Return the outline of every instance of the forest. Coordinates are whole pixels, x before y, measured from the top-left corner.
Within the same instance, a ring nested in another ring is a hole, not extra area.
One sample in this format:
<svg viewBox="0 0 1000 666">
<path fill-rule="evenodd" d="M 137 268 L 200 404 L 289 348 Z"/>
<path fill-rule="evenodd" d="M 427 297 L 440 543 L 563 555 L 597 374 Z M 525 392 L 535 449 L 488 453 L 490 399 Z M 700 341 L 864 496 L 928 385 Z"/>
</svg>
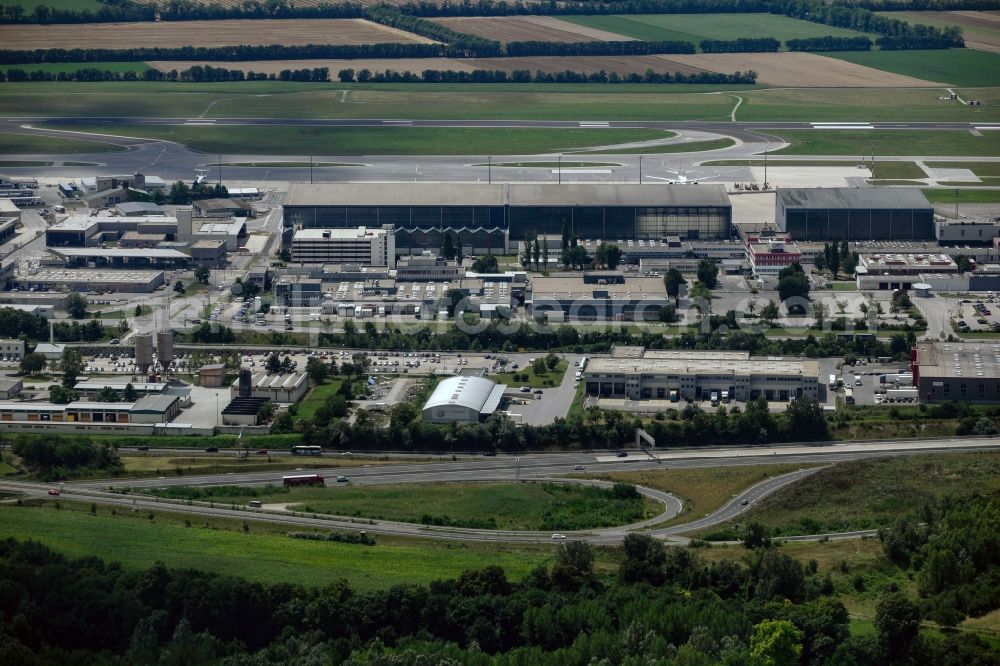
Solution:
<svg viewBox="0 0 1000 666">
<path fill-rule="evenodd" d="M 613 552 L 618 570 L 596 572 L 593 546 L 570 540 L 555 549 L 552 565 L 537 568 L 521 581 L 511 581 L 499 566 L 464 572 L 456 579 L 363 593 L 336 579 L 312 590 L 289 584 L 268 585 L 192 570 L 171 570 L 160 564 L 139 572 L 93 558 L 68 559 L 33 541 L 0 540 L 0 661 L 5 664 L 222 664 L 227 666 L 281 664 L 421 665 L 648 664 L 807 665 L 932 664 L 939 666 L 994 666 L 1000 662 L 997 652 L 975 633 L 922 628 L 922 619 L 947 627 L 997 608 L 1000 594 L 1000 499 L 975 497 L 929 509 L 926 527 L 901 526 L 882 535 L 883 549 L 896 569 L 917 582 L 907 590 L 892 582 L 881 586 L 874 603 L 873 631 L 851 633 L 851 620 L 828 570 L 821 571 L 814 560 L 804 565 L 764 539 L 747 541 L 742 559 L 710 559 L 691 547 L 668 546 L 645 535 L 631 534 Z"/>
</svg>

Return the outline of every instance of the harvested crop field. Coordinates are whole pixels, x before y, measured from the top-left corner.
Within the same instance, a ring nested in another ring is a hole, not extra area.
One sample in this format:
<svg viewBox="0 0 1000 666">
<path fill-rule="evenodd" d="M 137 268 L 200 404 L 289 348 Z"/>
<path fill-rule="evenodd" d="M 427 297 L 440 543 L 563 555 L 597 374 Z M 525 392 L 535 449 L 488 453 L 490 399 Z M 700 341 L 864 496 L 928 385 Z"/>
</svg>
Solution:
<svg viewBox="0 0 1000 666">
<path fill-rule="evenodd" d="M 329 67 L 332 79 L 337 79 L 337 72 L 343 69 L 352 69 L 356 72 L 366 68 L 373 73 L 387 71 L 420 73 L 426 69 L 469 72 L 476 70 L 503 71 L 527 70 L 533 73 L 537 71 L 555 73 L 567 70 L 590 73 L 603 70 L 620 74 L 643 73 L 649 68 L 659 73 L 692 73 L 703 69 L 671 60 L 664 56 L 538 56 L 536 57 L 511 58 L 452 59 L 448 58 L 329 60 L 325 59 L 305 60 L 223 62 L 179 61 L 150 61 L 149 65 L 162 71 L 183 70 L 195 65 L 210 65 L 216 67 L 270 74 L 290 69 Z"/>
<path fill-rule="evenodd" d="M 758 73 L 758 83 L 779 87 L 923 87 L 940 84 L 916 78 L 887 72 L 810 53 L 786 52 L 782 53 L 703 54 L 658 56 L 692 68 L 725 73 L 752 70 Z"/>
<path fill-rule="evenodd" d="M 599 29 L 571 23 L 554 17 L 540 16 L 527 16 L 523 17 L 469 17 L 432 19 L 458 32 L 472 34 L 506 43 L 517 41 L 539 41 L 567 43 L 593 41 L 632 41 L 631 37 Z"/>
<path fill-rule="evenodd" d="M 975 49 L 1000 53 L 1000 11 L 956 11 L 952 12 L 930 11 L 915 11 L 913 12 L 891 12 L 884 15 L 906 21 L 912 24 L 921 24 L 937 27 L 958 26 L 962 28 L 966 46 Z"/>
<path fill-rule="evenodd" d="M 361 19 L 290 19 L 286 20 L 238 20 L 126 23 L 36 25 L 0 25 L 0 40 L 5 49 L 28 50 L 59 48 L 94 48 L 123 49 L 143 47 L 157 47 L 257 45 L 281 44 L 286 45 L 326 44 L 344 45 L 380 43 L 433 43 L 423 37 Z"/>
</svg>

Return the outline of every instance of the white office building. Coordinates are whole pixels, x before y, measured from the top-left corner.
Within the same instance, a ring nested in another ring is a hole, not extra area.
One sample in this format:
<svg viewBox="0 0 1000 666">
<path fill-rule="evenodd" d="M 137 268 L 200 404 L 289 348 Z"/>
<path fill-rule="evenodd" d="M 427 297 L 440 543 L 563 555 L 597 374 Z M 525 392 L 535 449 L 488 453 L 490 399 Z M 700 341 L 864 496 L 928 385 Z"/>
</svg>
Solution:
<svg viewBox="0 0 1000 666">
<path fill-rule="evenodd" d="M 334 229 L 330 228 L 300 229 L 293 236 L 291 246 L 292 261 L 296 263 L 311 264 L 357 264 L 365 266 L 380 266 L 395 267 L 395 234 L 391 225 L 385 225 L 381 228 L 359 227 L 355 229 Z"/>
</svg>

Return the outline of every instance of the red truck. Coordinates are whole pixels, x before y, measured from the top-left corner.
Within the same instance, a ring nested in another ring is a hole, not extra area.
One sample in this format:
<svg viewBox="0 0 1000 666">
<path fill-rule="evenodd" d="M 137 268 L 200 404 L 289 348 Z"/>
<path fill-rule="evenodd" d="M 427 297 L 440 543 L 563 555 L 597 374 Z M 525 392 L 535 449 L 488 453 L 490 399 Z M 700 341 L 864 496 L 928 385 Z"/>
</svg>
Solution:
<svg viewBox="0 0 1000 666">
<path fill-rule="evenodd" d="M 324 477 L 318 474 L 303 474 L 301 475 L 297 475 L 283 476 L 282 478 L 284 487 L 301 486 L 311 486 L 316 485 L 321 486 L 325 486 L 325 482 Z"/>
</svg>

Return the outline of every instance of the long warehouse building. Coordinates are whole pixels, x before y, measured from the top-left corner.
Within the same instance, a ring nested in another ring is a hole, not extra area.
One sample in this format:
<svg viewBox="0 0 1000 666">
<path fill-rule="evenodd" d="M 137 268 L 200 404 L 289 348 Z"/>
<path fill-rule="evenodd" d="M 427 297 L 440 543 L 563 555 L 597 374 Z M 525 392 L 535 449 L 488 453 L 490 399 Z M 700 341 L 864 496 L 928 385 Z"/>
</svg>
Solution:
<svg viewBox="0 0 1000 666">
<path fill-rule="evenodd" d="M 410 254 L 442 248 L 445 231 L 457 234 L 465 254 L 497 254 L 515 250 L 517 243 L 530 234 L 561 234 L 564 227 L 581 239 L 662 239 L 673 235 L 687 239 L 731 237 L 732 229 L 732 207 L 723 185 L 520 184 L 414 183 L 382 184 L 293 184 L 284 211 L 283 247 L 290 247 L 295 232 L 301 229 L 377 228 L 390 224 L 395 230 L 397 253 Z"/>
<path fill-rule="evenodd" d="M 788 233 L 792 240 L 826 241 L 833 240 L 865 241 L 870 240 L 935 240 L 934 208 L 918 188 L 790 188 L 777 190 L 775 222 L 780 230 Z"/>
</svg>

